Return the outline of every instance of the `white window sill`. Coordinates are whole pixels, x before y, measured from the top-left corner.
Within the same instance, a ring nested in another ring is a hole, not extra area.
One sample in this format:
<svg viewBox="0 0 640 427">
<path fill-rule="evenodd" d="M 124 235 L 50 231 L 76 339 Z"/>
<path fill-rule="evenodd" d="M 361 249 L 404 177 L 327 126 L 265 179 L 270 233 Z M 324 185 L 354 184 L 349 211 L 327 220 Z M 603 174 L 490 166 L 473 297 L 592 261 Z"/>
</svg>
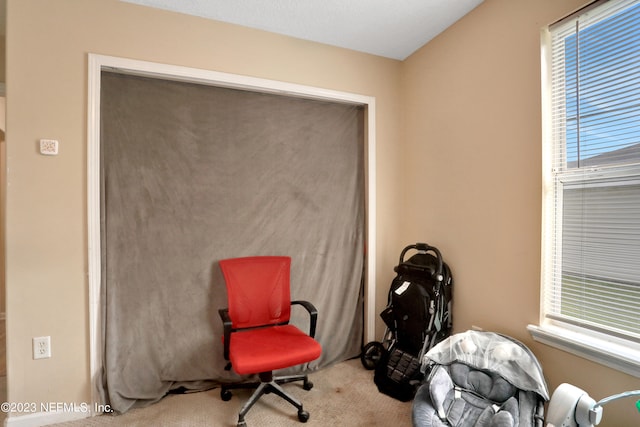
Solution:
<svg viewBox="0 0 640 427">
<path fill-rule="evenodd" d="M 534 340 L 568 352 L 636 377 L 640 377 L 640 344 L 589 331 L 585 332 L 569 327 L 560 326 L 552 324 L 544 325 L 531 325 L 527 327 Z"/>
</svg>

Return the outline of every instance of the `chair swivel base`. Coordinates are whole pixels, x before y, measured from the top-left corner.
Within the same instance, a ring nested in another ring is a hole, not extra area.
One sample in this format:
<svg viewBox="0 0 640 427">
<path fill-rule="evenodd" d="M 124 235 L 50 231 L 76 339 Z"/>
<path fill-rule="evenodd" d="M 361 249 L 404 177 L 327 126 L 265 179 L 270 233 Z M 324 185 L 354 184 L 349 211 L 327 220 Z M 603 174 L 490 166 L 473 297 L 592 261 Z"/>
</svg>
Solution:
<svg viewBox="0 0 640 427">
<path fill-rule="evenodd" d="M 254 404 L 259 400 L 261 396 L 272 392 L 281 397 L 297 408 L 299 421 L 303 422 L 307 422 L 309 418 L 309 413 L 303 409 L 302 403 L 289 394 L 284 391 L 280 385 L 281 384 L 297 381 L 303 381 L 303 389 L 310 390 L 313 388 L 313 383 L 309 381 L 307 375 L 297 375 L 274 377 L 272 372 L 259 373 L 260 383 L 254 383 L 226 384 L 221 386 L 221 398 L 224 402 L 230 400 L 232 396 L 230 389 L 239 388 L 256 388 L 256 390 L 242 408 L 239 413 L 237 427 L 246 427 L 246 423 L 244 417 Z"/>
</svg>

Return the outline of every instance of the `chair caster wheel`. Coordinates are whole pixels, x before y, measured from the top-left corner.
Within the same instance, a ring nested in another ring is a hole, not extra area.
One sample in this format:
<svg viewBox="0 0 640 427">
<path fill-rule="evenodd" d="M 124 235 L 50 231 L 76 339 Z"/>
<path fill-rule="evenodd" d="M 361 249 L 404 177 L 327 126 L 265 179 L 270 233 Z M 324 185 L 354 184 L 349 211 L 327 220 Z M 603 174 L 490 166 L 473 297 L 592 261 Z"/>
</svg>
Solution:
<svg viewBox="0 0 640 427">
<path fill-rule="evenodd" d="M 247 425 L 245 421 L 240 421 L 237 423 L 237 427 L 247 427 Z"/>
<path fill-rule="evenodd" d="M 221 399 L 224 401 L 228 401 L 232 398 L 232 394 L 231 391 L 227 390 L 221 390 Z"/>
<path fill-rule="evenodd" d="M 306 411 L 302 410 L 298 412 L 298 418 L 300 422 L 305 423 L 309 420 L 310 414 Z"/>
<path fill-rule="evenodd" d="M 313 382 L 309 381 L 305 381 L 303 384 L 303 389 L 308 391 L 312 389 L 314 385 Z"/>
</svg>

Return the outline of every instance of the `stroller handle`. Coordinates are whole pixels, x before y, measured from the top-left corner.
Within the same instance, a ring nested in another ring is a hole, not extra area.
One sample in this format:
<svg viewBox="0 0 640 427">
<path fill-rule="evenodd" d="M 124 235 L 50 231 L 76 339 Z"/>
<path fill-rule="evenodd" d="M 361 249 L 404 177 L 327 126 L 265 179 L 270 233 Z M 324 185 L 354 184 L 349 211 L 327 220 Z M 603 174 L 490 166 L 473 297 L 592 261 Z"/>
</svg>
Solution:
<svg viewBox="0 0 640 427">
<path fill-rule="evenodd" d="M 429 245 L 425 243 L 415 243 L 417 244 L 410 245 L 404 248 L 400 255 L 399 264 L 402 264 L 404 261 L 404 257 L 407 252 L 412 249 L 423 252 L 428 252 L 430 251 L 436 254 L 437 263 L 436 280 L 440 282 L 444 279 L 443 272 L 443 263 L 442 256 L 439 250 L 435 247 Z"/>
</svg>

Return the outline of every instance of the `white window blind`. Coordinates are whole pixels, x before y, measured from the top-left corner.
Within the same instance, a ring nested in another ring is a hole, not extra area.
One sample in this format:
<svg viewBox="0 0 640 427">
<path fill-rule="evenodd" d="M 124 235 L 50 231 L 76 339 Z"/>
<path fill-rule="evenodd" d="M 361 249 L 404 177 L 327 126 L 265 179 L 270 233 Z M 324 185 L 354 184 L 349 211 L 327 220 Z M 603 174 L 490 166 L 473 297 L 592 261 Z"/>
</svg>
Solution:
<svg viewBox="0 0 640 427">
<path fill-rule="evenodd" d="M 544 226 L 543 309 L 545 318 L 633 341 L 640 341 L 640 0 L 611 0 L 598 4 L 551 27 L 551 118 L 550 147 L 545 151 L 550 158 L 546 159 L 545 186 L 550 192 Z"/>
</svg>

